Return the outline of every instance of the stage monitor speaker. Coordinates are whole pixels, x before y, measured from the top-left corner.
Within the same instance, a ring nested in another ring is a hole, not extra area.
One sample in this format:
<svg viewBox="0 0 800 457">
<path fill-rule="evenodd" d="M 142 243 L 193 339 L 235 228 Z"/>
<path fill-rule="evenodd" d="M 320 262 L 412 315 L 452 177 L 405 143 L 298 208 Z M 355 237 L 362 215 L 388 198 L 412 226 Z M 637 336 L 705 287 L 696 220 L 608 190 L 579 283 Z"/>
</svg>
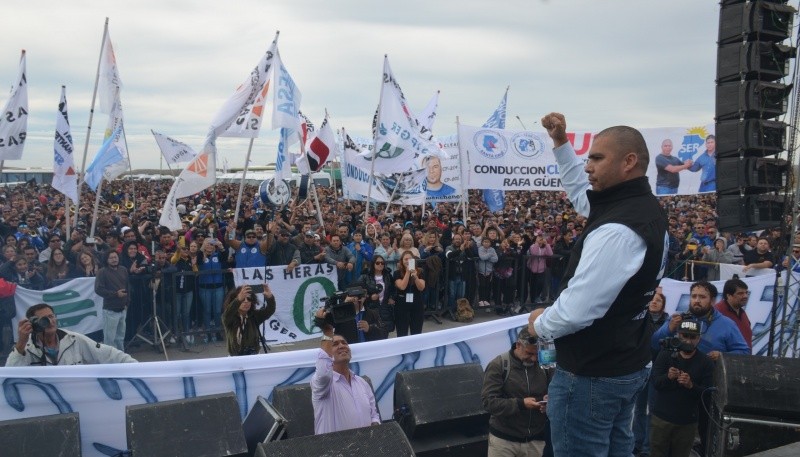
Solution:
<svg viewBox="0 0 800 457">
<path fill-rule="evenodd" d="M 77 412 L 61 414 L 0 421 L 0 454 L 7 456 L 50 456 L 81 457 L 81 445 L 79 421 L 79 416 Z"/>
<path fill-rule="evenodd" d="M 715 392 L 703 395 L 704 405 L 709 408 L 710 416 L 707 444 L 707 455 L 712 457 L 731 456 L 743 456 L 777 447 L 800 440 L 800 360 L 746 355 L 726 354 L 717 361 L 714 374 Z"/>
<path fill-rule="evenodd" d="M 775 42 L 784 40 L 791 35 L 794 15 L 796 11 L 793 7 L 781 4 L 786 2 L 770 1 L 763 1 L 723 0 L 721 4 L 721 8 L 718 43 L 723 44 L 737 42 L 758 40 Z"/>
<path fill-rule="evenodd" d="M 411 457 L 415 455 L 410 443 L 399 426 L 396 422 L 388 422 L 379 425 L 280 441 L 259 444 L 255 456 L 260 457 L 339 457 L 343 456 L 352 457 Z"/>
<path fill-rule="evenodd" d="M 718 122 L 715 126 L 716 150 L 718 158 L 761 157 L 772 156 L 780 153 L 786 149 L 787 126 L 784 122 L 755 119 L 744 119 Z"/>
<path fill-rule="evenodd" d="M 717 202 L 718 223 L 719 231 L 744 232 L 780 226 L 783 213 L 784 203 L 784 197 L 771 195 L 731 196 L 719 195 Z"/>
<path fill-rule="evenodd" d="M 749 195 L 768 192 L 778 192 L 786 185 L 790 168 L 788 161 L 781 159 L 747 157 L 742 159 L 732 158 L 721 158 L 717 160 L 717 177 L 716 182 L 718 194 L 727 195 Z"/>
<path fill-rule="evenodd" d="M 254 455 L 256 448 L 259 443 L 280 440 L 285 434 L 286 419 L 263 397 L 258 396 L 256 402 L 253 407 L 248 413 L 242 424 L 244 434 L 248 449 L 248 455 Z"/>
<path fill-rule="evenodd" d="M 412 439 L 432 436 L 456 430 L 467 436 L 477 436 L 487 433 L 489 415 L 483 408 L 481 402 L 481 393 L 483 382 L 483 370 L 478 362 L 398 372 L 395 379 L 394 410 L 402 415 L 399 420 L 407 436 Z"/>
<path fill-rule="evenodd" d="M 247 451 L 237 399 L 233 392 L 147 404 L 126 406 L 128 448 L 134 456 L 163 457 L 198 457 L 247 456 Z"/>
<path fill-rule="evenodd" d="M 286 420 L 285 429 L 285 434 L 288 439 L 314 435 L 314 417 L 310 385 L 309 383 L 275 387 L 273 391 L 273 404 L 275 408 Z M 371 380 L 368 376 L 362 376 L 373 388 Z"/>
</svg>

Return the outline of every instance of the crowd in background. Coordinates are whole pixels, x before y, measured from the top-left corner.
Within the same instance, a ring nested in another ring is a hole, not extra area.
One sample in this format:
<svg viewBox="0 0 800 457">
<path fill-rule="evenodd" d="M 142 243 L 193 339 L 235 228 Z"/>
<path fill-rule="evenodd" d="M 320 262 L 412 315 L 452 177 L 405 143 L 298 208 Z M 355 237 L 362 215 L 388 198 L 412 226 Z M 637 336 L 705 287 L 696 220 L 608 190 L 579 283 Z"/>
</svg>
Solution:
<svg viewBox="0 0 800 457">
<path fill-rule="evenodd" d="M 297 190 L 286 208 L 272 208 L 261 203 L 256 186 L 245 186 L 238 222 L 233 225 L 239 184 L 219 184 L 177 204 L 184 226 L 175 232 L 158 225 L 160 210 L 167 195 L 169 182 L 119 180 L 103 185 L 97 219 L 93 220 L 94 194 L 86 191 L 70 213 L 71 227 L 68 238 L 63 195 L 48 186 L 31 183 L 6 190 L 0 195 L 2 255 L 0 277 L 26 288 L 42 290 L 75 278 L 95 276 L 112 250 L 120 254 L 119 264 L 129 270 L 130 308 L 125 341 L 129 341 L 151 313 L 154 299 L 177 334 L 209 341 L 222 338 L 221 322 L 223 297 L 234 285 L 228 269 L 238 266 L 294 266 L 311 263 L 327 263 L 335 266 L 340 291 L 354 284 L 378 292 L 369 294 L 368 307 L 378 309 L 385 335 L 395 330 L 398 336 L 420 333 L 425 315 L 453 317 L 457 299 L 466 298 L 477 309 L 506 314 L 522 311 L 526 304 L 551 301 L 559 293 L 561 273 L 567 268 L 572 247 L 580 237 L 587 220 L 576 214 L 563 192 L 506 192 L 503 211 L 489 212 L 478 193 L 471 190 L 466 211 L 452 203 L 421 206 L 372 205 L 366 218 L 363 203 L 335 197 L 332 188 L 318 188 L 319 210 L 310 199 L 298 199 Z M 794 267 L 800 257 L 800 245 L 785 261 L 772 252 L 784 252 L 791 241 L 777 229 L 756 233 L 724 233 L 717 230 L 714 194 L 659 198 L 669 218 L 669 277 L 687 280 L 716 279 L 717 263 L 737 263 L 756 266 Z M 9 328 L 10 317 L 5 313 L 2 327 Z M 11 344 L 6 329 L 3 350 Z"/>
</svg>

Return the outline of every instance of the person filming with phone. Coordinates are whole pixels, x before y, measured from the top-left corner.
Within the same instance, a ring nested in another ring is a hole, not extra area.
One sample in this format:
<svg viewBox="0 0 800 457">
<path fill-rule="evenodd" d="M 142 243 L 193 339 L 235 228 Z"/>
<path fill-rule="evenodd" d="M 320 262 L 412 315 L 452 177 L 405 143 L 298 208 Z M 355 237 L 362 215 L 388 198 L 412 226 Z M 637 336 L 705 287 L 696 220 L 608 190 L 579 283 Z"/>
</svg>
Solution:
<svg viewBox="0 0 800 457">
<path fill-rule="evenodd" d="M 260 325 L 273 315 L 276 309 L 276 300 L 268 284 L 264 282 L 263 286 L 243 285 L 229 292 L 224 302 L 224 308 L 222 318 L 227 344 L 227 349 L 230 356 L 250 355 L 259 353 L 259 345 L 263 346 L 266 353 L 266 343 L 260 331 Z M 256 292 L 263 287 L 264 306 L 257 309 L 258 302 Z"/>
</svg>

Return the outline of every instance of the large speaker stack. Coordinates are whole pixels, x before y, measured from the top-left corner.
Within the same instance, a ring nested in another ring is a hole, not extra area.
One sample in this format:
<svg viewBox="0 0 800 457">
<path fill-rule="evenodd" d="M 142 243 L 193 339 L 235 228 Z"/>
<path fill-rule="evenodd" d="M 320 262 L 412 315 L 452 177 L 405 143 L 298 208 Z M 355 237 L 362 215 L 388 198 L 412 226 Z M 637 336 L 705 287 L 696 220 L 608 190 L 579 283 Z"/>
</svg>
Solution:
<svg viewBox="0 0 800 457">
<path fill-rule="evenodd" d="M 800 360 L 746 355 L 726 354 L 717 361 L 714 374 L 715 392 L 703 395 L 704 405 L 708 408 L 710 417 L 707 440 L 707 457 L 729 457 L 748 456 L 754 453 L 769 450 L 800 441 Z M 799 455 L 795 453 L 786 455 Z"/>
<path fill-rule="evenodd" d="M 416 456 L 435 456 L 456 455 L 460 457 L 485 456 L 488 450 L 488 425 L 489 415 L 483 408 L 481 402 L 481 391 L 483 383 L 483 371 L 479 363 L 470 363 L 400 372 L 396 373 L 394 399 L 394 408 L 397 419 L 410 441 Z"/>
<path fill-rule="evenodd" d="M 720 230 L 741 232 L 779 226 L 784 212 L 784 195 L 790 171 L 790 163 L 785 159 L 787 126 L 781 119 L 787 111 L 792 86 L 782 82 L 790 72 L 790 62 L 796 55 L 796 49 L 783 43 L 791 34 L 795 9 L 787 5 L 787 0 L 721 0 L 717 63 L 716 114 L 716 176 L 717 206 Z"/>
</svg>

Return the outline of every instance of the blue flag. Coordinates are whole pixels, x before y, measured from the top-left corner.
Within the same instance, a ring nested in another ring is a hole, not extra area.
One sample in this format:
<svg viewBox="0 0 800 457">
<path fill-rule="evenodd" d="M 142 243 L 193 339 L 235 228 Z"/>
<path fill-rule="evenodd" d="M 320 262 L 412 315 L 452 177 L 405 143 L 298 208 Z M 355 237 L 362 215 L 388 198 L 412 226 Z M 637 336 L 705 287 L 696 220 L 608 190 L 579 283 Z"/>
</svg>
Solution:
<svg viewBox="0 0 800 457">
<path fill-rule="evenodd" d="M 508 89 L 507 89 L 500 103 L 494 112 L 483 125 L 484 128 L 490 128 L 505 129 L 507 97 Z M 485 189 L 483 192 L 483 198 L 490 212 L 494 212 L 501 211 L 504 207 L 504 191 L 497 189 Z"/>
<path fill-rule="evenodd" d="M 104 172 L 107 168 L 124 160 L 123 156 L 114 142 L 120 132 L 121 126 L 105 140 L 103 144 L 86 170 L 86 174 L 84 180 L 91 189 L 95 191 L 104 177 Z"/>
</svg>

